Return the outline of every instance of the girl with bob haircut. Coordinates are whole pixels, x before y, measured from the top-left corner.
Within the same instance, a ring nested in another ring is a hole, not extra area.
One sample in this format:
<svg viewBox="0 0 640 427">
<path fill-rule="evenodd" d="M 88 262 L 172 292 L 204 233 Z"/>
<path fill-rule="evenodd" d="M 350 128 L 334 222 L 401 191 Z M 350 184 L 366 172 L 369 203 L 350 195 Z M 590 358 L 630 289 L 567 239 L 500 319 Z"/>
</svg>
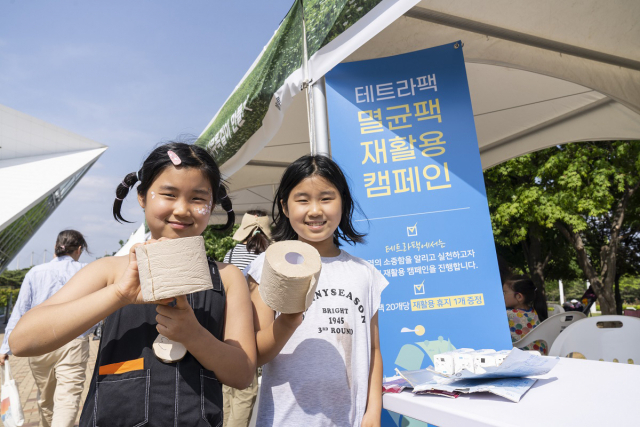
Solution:
<svg viewBox="0 0 640 427">
<path fill-rule="evenodd" d="M 542 322 L 548 318 L 548 313 L 546 300 L 545 296 L 541 290 L 537 289 L 530 277 L 523 275 L 515 275 L 508 278 L 503 285 L 503 291 L 512 341 L 514 343 L 523 338 L 534 329 Z M 537 340 L 530 345 L 522 348 L 524 350 L 535 350 L 544 355 L 548 354 L 549 347 L 545 341 Z"/>
<path fill-rule="evenodd" d="M 10 337 L 10 346 L 17 356 L 34 356 L 49 352 L 65 344 L 99 321 L 105 319 L 100 347 L 90 388 L 80 420 L 80 426 L 176 426 L 216 426 L 222 423 L 222 384 L 243 389 L 251 383 L 256 365 L 255 341 L 251 323 L 252 311 L 249 293 L 242 273 L 234 266 L 209 260 L 213 289 L 143 305 L 135 252 L 136 244 L 127 256 L 101 258 L 82 269 L 54 296 L 25 315 Z M 221 205 L 227 212 L 226 228 L 233 224 L 235 217 L 217 166 L 211 156 L 199 146 L 173 142 L 154 149 L 137 172 L 128 173 L 117 189 L 112 213 L 118 221 L 125 221 L 121 214 L 122 201 L 138 181 L 137 195 L 152 237 L 145 245 L 168 239 L 198 236 L 206 229 L 214 205 Z M 184 358 L 174 363 L 165 363 L 156 358 L 151 345 L 159 334 L 181 343 L 189 350 Z"/>
<path fill-rule="evenodd" d="M 288 314 L 276 313 L 263 302 L 258 289 L 265 257 L 263 253 L 246 268 L 253 305 L 259 365 L 264 365 L 257 421 L 257 426 L 379 426 L 382 406 L 382 361 L 379 344 L 377 309 L 380 305 L 381 294 L 388 282 L 371 264 L 340 249 L 341 241 L 353 244 L 362 242 L 364 235 L 355 230 L 352 220 L 355 204 L 345 177 L 337 164 L 326 156 L 310 155 L 302 157 L 291 164 L 284 173 L 273 203 L 274 241 L 299 240 L 314 246 L 321 255 L 322 267 L 313 303 L 305 313 Z"/>
</svg>

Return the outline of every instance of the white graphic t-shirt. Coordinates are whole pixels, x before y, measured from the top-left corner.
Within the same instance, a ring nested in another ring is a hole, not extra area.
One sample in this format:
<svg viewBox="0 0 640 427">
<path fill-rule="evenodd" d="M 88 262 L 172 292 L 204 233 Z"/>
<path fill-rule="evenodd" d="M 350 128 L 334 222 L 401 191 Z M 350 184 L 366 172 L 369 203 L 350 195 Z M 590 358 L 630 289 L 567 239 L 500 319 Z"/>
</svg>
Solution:
<svg viewBox="0 0 640 427">
<path fill-rule="evenodd" d="M 313 303 L 304 315 L 304 319 L 278 356 L 264 366 L 259 404 L 257 426 L 302 426 L 306 427 L 335 426 L 360 426 L 366 408 L 371 351 L 370 321 L 380 305 L 381 294 L 388 282 L 375 267 L 363 260 L 343 251 L 336 257 L 322 257 L 322 268 Z M 259 284 L 264 261 L 264 252 L 244 271 Z"/>
</svg>

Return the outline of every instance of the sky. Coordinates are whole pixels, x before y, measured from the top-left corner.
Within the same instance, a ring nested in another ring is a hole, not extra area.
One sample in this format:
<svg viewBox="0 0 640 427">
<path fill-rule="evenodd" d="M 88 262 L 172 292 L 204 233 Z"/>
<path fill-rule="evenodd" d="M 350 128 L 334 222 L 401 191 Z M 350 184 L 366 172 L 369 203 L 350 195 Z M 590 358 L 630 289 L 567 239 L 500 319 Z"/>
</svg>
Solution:
<svg viewBox="0 0 640 427">
<path fill-rule="evenodd" d="M 0 104 L 22 112 L 103 144 L 109 148 L 47 220 L 10 264 L 8 269 L 23 268 L 31 264 L 32 252 L 34 265 L 51 260 L 56 237 L 61 230 L 72 228 L 82 232 L 92 254 L 83 254 L 80 261 L 87 262 L 119 250 L 119 240 L 126 240 L 141 224 L 144 215 L 133 196 L 125 200 L 123 215 L 133 224 L 119 224 L 112 217 L 111 210 L 115 189 L 127 173 L 137 170 L 154 145 L 185 135 L 199 135 L 216 113 L 271 37 L 294 0 L 215 1 L 211 0 L 170 1 L 166 0 L 58 0 L 54 2 L 39 0 L 5 0 L 0 3 Z"/>
</svg>

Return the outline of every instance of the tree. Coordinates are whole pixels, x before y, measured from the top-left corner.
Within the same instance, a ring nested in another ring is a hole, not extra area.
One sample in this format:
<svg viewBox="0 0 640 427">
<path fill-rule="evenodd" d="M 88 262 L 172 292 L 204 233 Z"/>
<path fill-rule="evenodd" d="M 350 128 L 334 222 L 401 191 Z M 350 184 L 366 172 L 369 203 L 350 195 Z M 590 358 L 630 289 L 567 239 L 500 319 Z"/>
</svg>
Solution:
<svg viewBox="0 0 640 427">
<path fill-rule="evenodd" d="M 623 309 L 623 304 L 625 300 L 621 292 L 620 281 L 623 276 L 628 275 L 635 276 L 640 275 L 640 203 L 638 203 L 640 198 L 636 197 L 636 199 L 627 210 L 626 221 L 622 224 L 620 234 L 620 241 L 616 261 L 616 267 L 614 283 L 614 296 L 616 303 L 616 313 L 620 315 Z M 587 231 L 587 249 L 591 255 L 590 257 L 596 265 L 596 268 L 600 268 L 599 258 L 596 256 L 600 248 L 606 245 L 609 238 L 610 231 L 608 228 L 611 221 L 601 221 L 594 219 L 590 219 L 589 222 L 590 227 Z"/>
<path fill-rule="evenodd" d="M 557 230 L 545 224 L 544 219 L 547 214 L 543 209 L 535 209 L 536 201 L 543 197 L 545 189 L 538 178 L 539 170 L 544 161 L 544 155 L 525 155 L 499 165 L 485 171 L 484 175 L 488 200 L 497 252 L 501 259 L 507 262 L 515 274 L 528 273 L 538 289 L 545 289 L 545 281 L 552 279 L 570 280 L 583 277 L 574 260 L 575 256 L 572 249 L 565 241 Z"/>
<path fill-rule="evenodd" d="M 634 236 L 632 220 L 625 221 L 630 210 L 637 212 L 640 177 L 640 143 L 625 141 L 571 143 L 522 156 L 486 171 L 487 190 L 494 232 L 498 244 L 522 244 L 527 258 L 532 278 L 544 271 L 556 251 L 555 245 L 565 242 L 572 248 L 578 265 L 597 293 L 602 312 L 606 314 L 616 314 L 616 304 L 614 292 L 620 248 L 625 248 L 624 240 Z"/>
<path fill-rule="evenodd" d="M 232 237 L 235 232 L 239 227 L 239 225 L 234 225 L 229 231 L 218 231 L 211 227 L 207 227 L 203 235 L 205 242 L 205 248 L 208 256 L 211 257 L 217 261 L 222 261 L 226 253 L 238 243 Z"/>
<path fill-rule="evenodd" d="M 23 282 L 24 278 L 27 273 L 32 267 L 18 270 L 6 270 L 0 274 L 0 286 L 3 287 L 10 286 L 19 288 Z"/>
</svg>

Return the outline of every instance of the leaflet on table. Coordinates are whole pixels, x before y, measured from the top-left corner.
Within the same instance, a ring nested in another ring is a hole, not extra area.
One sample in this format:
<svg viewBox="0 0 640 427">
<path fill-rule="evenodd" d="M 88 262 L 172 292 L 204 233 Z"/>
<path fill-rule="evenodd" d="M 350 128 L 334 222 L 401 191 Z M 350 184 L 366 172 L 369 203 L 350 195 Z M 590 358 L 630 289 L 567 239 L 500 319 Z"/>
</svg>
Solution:
<svg viewBox="0 0 640 427">
<path fill-rule="evenodd" d="M 544 357 L 540 356 L 514 348 L 499 366 L 495 367 L 485 367 L 481 373 L 475 373 L 465 369 L 453 375 L 448 375 L 437 372 L 433 370 L 434 375 L 439 375 L 446 378 L 464 379 L 499 378 L 509 378 L 542 375 L 550 371 L 559 361 L 559 357 Z"/>
<path fill-rule="evenodd" d="M 522 397 L 531 387 L 536 381 L 536 379 L 526 378 L 502 378 L 498 379 L 492 378 L 470 379 L 447 378 L 426 369 L 414 371 L 397 371 L 399 375 L 407 381 L 412 387 L 415 394 L 435 394 L 448 397 L 457 397 L 457 394 L 465 394 L 481 392 L 489 392 L 515 402 L 519 402 Z"/>
<path fill-rule="evenodd" d="M 490 379 L 467 379 L 461 380 L 451 379 L 447 379 L 448 383 L 423 384 L 414 388 L 414 393 L 419 394 L 427 392 L 430 393 L 434 390 L 455 393 L 463 393 L 467 394 L 481 392 L 488 392 L 503 397 L 516 403 L 520 401 L 522 397 L 533 385 L 538 380 L 529 378 L 512 378 Z"/>
<path fill-rule="evenodd" d="M 383 393 L 398 393 L 402 392 L 405 388 L 412 388 L 412 385 L 405 379 L 401 375 L 396 375 L 396 376 L 384 379 L 383 384 Z"/>
</svg>

